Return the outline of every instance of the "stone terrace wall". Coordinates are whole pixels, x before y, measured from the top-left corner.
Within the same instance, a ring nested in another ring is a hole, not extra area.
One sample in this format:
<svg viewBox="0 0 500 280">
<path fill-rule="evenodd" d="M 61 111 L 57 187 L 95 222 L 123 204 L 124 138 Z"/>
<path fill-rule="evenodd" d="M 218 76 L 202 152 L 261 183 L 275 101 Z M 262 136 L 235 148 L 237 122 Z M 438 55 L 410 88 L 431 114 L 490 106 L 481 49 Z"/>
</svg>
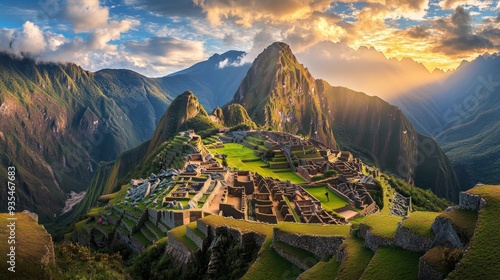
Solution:
<svg viewBox="0 0 500 280">
<path fill-rule="evenodd" d="M 344 241 L 346 237 L 330 236 L 302 235 L 291 233 L 284 232 L 278 229 L 274 228 L 273 231 L 273 242 L 280 241 L 288 244 L 295 247 L 301 248 L 310 252 L 321 258 L 331 256 L 336 253 L 341 245 Z"/>
<path fill-rule="evenodd" d="M 365 239 L 365 247 L 371 249 L 372 251 L 376 251 L 379 247 L 385 246 L 385 247 L 389 246 L 393 246 L 396 245 L 395 240 L 395 239 L 388 238 L 382 237 L 375 235 L 370 232 L 370 227 L 366 226 L 368 225 L 361 224 L 359 228 L 358 235 L 360 237 L 361 237 Z"/>
<path fill-rule="evenodd" d="M 183 266 L 187 266 L 190 262 L 192 257 L 192 253 L 191 252 L 185 245 L 169 232 L 168 233 L 168 244 L 166 248 L 167 253 L 180 263 Z"/>
<path fill-rule="evenodd" d="M 401 223 L 397 229 L 396 233 L 395 238 L 396 245 L 404 249 L 415 252 L 425 252 L 432 248 L 432 239 L 421 236 L 408 229 L 401 226 Z"/>
<path fill-rule="evenodd" d="M 473 194 L 465 192 L 460 192 L 459 195 L 459 204 L 460 208 L 468 210 L 473 210 L 477 211 L 479 210 L 486 205 L 486 201 L 478 195 Z"/>
</svg>

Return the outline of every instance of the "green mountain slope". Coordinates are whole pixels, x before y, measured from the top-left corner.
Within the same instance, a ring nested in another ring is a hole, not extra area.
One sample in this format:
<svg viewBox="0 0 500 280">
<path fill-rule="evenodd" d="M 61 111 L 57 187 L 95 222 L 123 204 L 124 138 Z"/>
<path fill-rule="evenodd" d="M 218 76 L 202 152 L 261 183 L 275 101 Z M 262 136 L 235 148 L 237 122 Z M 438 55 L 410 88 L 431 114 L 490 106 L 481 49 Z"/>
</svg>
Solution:
<svg viewBox="0 0 500 280">
<path fill-rule="evenodd" d="M 96 171 L 97 162 L 113 160 L 122 152 L 141 143 L 150 137 L 159 118 L 165 110 L 171 99 L 161 88 L 156 80 L 149 79 L 131 71 L 105 70 L 95 73 L 84 70 L 73 64 L 37 63 L 29 58 L 19 59 L 0 53 L 0 125 L 1 169 L 13 164 L 17 169 L 17 205 L 19 210 L 28 209 L 40 215 L 40 221 L 45 224 L 63 209 L 66 192 L 84 190 Z M 0 190 L 0 203 L 6 204 L 6 189 Z M 4 181 L 6 175 L 2 173 L 0 178 Z"/>
<path fill-rule="evenodd" d="M 334 148 L 339 147 L 354 151 L 357 156 L 370 163 L 392 172 L 421 187 L 431 189 L 440 196 L 453 200 L 457 199 L 459 184 L 454 171 L 445 155 L 435 141 L 418 133 L 400 110 L 381 99 L 340 87 L 332 87 L 327 82 L 314 79 L 306 68 L 298 62 L 288 46 L 283 43 L 274 43 L 257 57 L 233 98 L 233 102 L 241 104 L 256 123 L 276 130 L 305 135 L 323 142 Z"/>
</svg>

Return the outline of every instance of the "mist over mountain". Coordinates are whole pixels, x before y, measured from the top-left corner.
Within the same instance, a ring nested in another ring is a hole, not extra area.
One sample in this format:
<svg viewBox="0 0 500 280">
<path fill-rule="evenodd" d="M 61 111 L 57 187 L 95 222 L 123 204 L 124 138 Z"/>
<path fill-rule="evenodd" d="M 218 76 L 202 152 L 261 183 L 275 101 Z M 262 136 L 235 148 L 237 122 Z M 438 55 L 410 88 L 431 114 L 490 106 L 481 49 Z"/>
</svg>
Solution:
<svg viewBox="0 0 500 280">
<path fill-rule="evenodd" d="M 472 62 L 465 62 L 443 82 L 412 90 L 400 96 L 395 102 L 422 133 L 433 136 L 443 148 L 456 168 L 464 188 L 468 188 L 479 182 L 487 183 L 500 182 L 498 171 L 500 167 L 500 124 L 498 117 L 500 113 L 500 76 L 498 70 L 500 66 L 500 58 L 498 54 L 480 56 Z"/>
<path fill-rule="evenodd" d="M 399 109 L 377 97 L 372 97 L 360 92 L 356 92 L 344 87 L 333 87 L 323 80 L 315 80 L 306 68 L 298 62 L 288 45 L 281 43 L 274 43 L 263 51 L 256 59 L 234 96 L 232 102 L 241 104 L 256 123 L 270 129 L 304 135 L 321 141 L 334 149 L 338 148 L 350 150 L 367 162 L 388 170 L 423 188 L 430 188 L 437 194 L 452 200 L 456 199 L 459 187 L 459 183 L 450 162 L 435 141 L 418 133 Z"/>
</svg>

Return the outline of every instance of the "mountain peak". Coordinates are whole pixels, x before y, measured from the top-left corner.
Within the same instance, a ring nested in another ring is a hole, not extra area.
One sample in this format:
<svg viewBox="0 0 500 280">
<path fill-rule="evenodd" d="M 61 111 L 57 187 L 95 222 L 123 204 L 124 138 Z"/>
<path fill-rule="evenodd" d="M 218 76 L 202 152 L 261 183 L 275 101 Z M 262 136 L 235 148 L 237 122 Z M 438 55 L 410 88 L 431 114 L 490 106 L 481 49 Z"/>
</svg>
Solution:
<svg viewBox="0 0 500 280">
<path fill-rule="evenodd" d="M 160 121 L 153 135 L 148 149 L 148 153 L 152 151 L 160 145 L 160 144 L 176 135 L 180 131 L 188 128 L 200 131 L 216 126 L 210 119 L 207 113 L 193 92 L 189 91 L 185 91 L 174 99 Z M 193 124 L 189 122 L 194 119 L 196 119 Z"/>
</svg>

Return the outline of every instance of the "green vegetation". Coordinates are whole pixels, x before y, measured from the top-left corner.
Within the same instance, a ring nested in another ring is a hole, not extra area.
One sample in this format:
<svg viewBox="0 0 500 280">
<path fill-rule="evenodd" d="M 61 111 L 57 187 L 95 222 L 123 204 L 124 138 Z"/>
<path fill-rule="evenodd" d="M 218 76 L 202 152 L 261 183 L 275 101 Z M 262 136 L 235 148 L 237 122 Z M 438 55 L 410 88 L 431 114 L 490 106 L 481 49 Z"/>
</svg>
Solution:
<svg viewBox="0 0 500 280">
<path fill-rule="evenodd" d="M 0 251 L 4 260 L 0 264 L 0 268 L 4 276 L 10 273 L 7 269 L 9 266 L 7 262 L 9 259 L 6 255 L 10 253 L 10 246 L 15 246 L 15 256 L 16 260 L 15 267 L 15 273 L 16 279 L 37 279 L 41 277 L 49 278 L 47 269 L 42 266 L 41 262 L 44 256 L 47 252 L 46 246 L 50 246 L 52 241 L 50 235 L 46 233 L 45 229 L 26 214 L 22 213 L 17 213 L 14 217 L 10 216 L 6 213 L 0 213 L 0 220 L 1 225 L 0 230 Z M 18 218 L 15 222 L 15 244 L 8 244 L 8 237 L 10 234 L 10 230 L 7 226 L 9 223 L 8 218 Z"/>
<path fill-rule="evenodd" d="M 431 227 L 435 219 L 440 213 L 434 212 L 412 212 L 407 218 L 402 221 L 402 227 L 409 229 L 413 232 L 421 236 L 426 237 L 430 239 L 433 239 L 435 235 Z"/>
<path fill-rule="evenodd" d="M 339 267 L 339 263 L 337 262 L 335 256 L 327 262 L 321 261 L 311 268 L 302 273 L 298 278 L 300 280 L 309 280 L 330 279 L 334 279 L 338 272 Z"/>
<path fill-rule="evenodd" d="M 370 262 L 374 254 L 370 249 L 364 247 L 364 240 L 353 236 L 351 236 L 343 243 L 342 248 L 344 251 L 344 255 L 338 271 L 338 279 L 353 280 L 359 279 L 362 275 L 365 269 Z"/>
<path fill-rule="evenodd" d="M 485 199 L 487 204 L 479 213 L 479 217 L 475 232 L 470 243 L 471 245 L 464 258 L 460 260 L 461 266 L 449 274 L 450 279 L 496 279 L 500 273 L 500 251 L 495 249 L 500 247 L 500 236 L 498 233 L 498 213 L 500 213 L 500 186 L 486 185 L 481 185 L 469 190 L 468 192 L 478 195 Z"/>
<path fill-rule="evenodd" d="M 274 248 L 278 248 L 285 252 L 287 255 L 292 256 L 311 267 L 313 266 L 320 261 L 320 258 L 316 256 L 308 251 L 301 248 L 295 247 L 286 243 L 278 241 L 273 243 L 271 247 Z"/>
<path fill-rule="evenodd" d="M 456 264 L 462 257 L 462 250 L 455 248 L 450 248 L 442 246 L 436 246 L 425 253 L 422 258 L 425 262 L 436 270 L 440 272 L 444 277 L 448 274 L 454 269 Z"/>
<path fill-rule="evenodd" d="M 324 209 L 329 212 L 333 211 L 336 209 L 349 205 L 348 202 L 333 192 L 325 186 L 321 186 L 317 187 L 310 187 L 304 188 L 305 190 L 313 196 L 320 201 Z M 326 196 L 325 193 L 326 193 L 330 194 L 328 195 L 329 201 L 328 201 Z"/>
<path fill-rule="evenodd" d="M 241 144 L 233 143 L 226 143 L 223 148 L 208 148 L 214 154 L 224 154 L 228 155 L 227 162 L 230 167 L 237 168 L 241 170 L 250 170 L 256 172 L 265 177 L 270 177 L 285 181 L 289 180 L 293 183 L 299 184 L 301 183 L 305 183 L 305 180 L 298 175 L 292 172 L 274 172 L 274 170 L 266 166 L 264 162 L 260 161 L 258 156 L 254 155 L 253 150 Z M 258 161 L 247 161 L 255 159 Z"/>
<path fill-rule="evenodd" d="M 263 245 L 261 250 L 258 254 L 258 258 L 256 260 L 251 266 L 248 271 L 243 277 L 242 279 L 247 280 L 276 279 L 295 279 L 302 272 L 299 268 L 282 257 L 276 252 L 271 248 L 272 241 L 272 237 L 270 234 Z"/>
<path fill-rule="evenodd" d="M 335 236 L 348 237 L 350 230 L 350 225 L 339 225 L 307 224 L 299 223 L 283 222 L 279 222 L 274 228 L 284 232 L 297 234 L 302 235 L 330 236 Z"/>
<path fill-rule="evenodd" d="M 439 215 L 439 217 L 447 218 L 451 221 L 452 225 L 455 230 L 460 236 L 464 236 L 467 240 L 471 239 L 474 233 L 476 226 L 478 218 L 478 212 L 474 211 L 467 210 L 461 209 L 455 209 L 449 212 L 444 212 Z"/>
<path fill-rule="evenodd" d="M 371 228 L 370 232 L 375 235 L 386 238 L 394 239 L 398 224 L 402 221 L 402 217 L 395 216 L 375 215 L 369 215 L 361 223 Z"/>
<path fill-rule="evenodd" d="M 217 227 L 224 225 L 229 227 L 238 229 L 244 232 L 247 231 L 253 231 L 267 236 L 272 235 L 272 231 L 273 227 L 272 225 L 255 222 L 253 222 L 224 217 L 216 215 L 210 215 L 200 219 L 205 223 L 212 226 Z"/>
<path fill-rule="evenodd" d="M 285 196 L 285 201 L 290 210 L 291 211 L 294 218 L 295 222 L 301 222 L 300 218 L 296 212 L 294 206 L 293 208 L 288 198 L 286 197 Z"/>
<path fill-rule="evenodd" d="M 93 279 L 100 280 L 127 279 L 126 274 L 122 269 L 123 268 L 121 254 L 117 253 L 110 255 L 103 253 L 97 253 L 93 252 L 87 247 L 73 243 L 64 243 L 55 245 L 55 249 L 57 269 L 52 270 L 52 279 Z M 24 278 L 27 279 L 41 279 L 39 274 L 32 278 Z M 29 270 L 33 270 L 31 266 Z"/>
<path fill-rule="evenodd" d="M 173 229 L 169 231 L 169 233 L 180 241 L 192 252 L 197 250 L 198 248 L 196 244 L 190 239 L 187 237 L 186 232 L 186 227 L 189 225 L 183 225 L 185 226 L 180 226 Z M 196 224 L 196 221 L 192 223 Z"/>
<path fill-rule="evenodd" d="M 396 247 L 381 247 L 376 252 L 366 269 L 361 278 L 369 280 L 372 279 L 396 280 L 405 279 L 417 279 L 418 275 L 418 264 L 421 254 L 409 251 Z"/>
<path fill-rule="evenodd" d="M 438 212 L 443 211 L 452 204 L 445 199 L 437 197 L 430 189 L 425 190 L 417 187 L 417 188 L 406 183 L 402 180 L 398 178 L 384 174 L 383 176 L 397 192 L 401 194 L 406 197 L 412 196 L 412 205 L 414 210 L 419 211 L 427 211 Z"/>
</svg>

